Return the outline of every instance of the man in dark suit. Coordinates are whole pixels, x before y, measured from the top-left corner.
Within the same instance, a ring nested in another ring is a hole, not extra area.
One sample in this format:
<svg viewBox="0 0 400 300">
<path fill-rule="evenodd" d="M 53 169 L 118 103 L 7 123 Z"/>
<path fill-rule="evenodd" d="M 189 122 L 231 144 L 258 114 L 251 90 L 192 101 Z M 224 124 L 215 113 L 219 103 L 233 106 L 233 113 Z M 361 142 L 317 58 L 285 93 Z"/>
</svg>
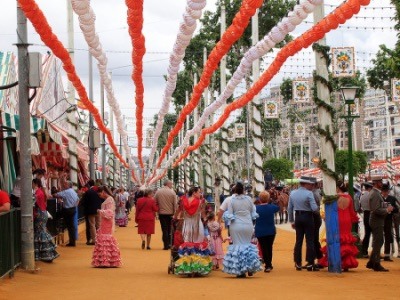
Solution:
<svg viewBox="0 0 400 300">
<path fill-rule="evenodd" d="M 373 189 L 369 192 L 369 198 L 370 218 L 369 222 L 372 232 L 373 239 L 372 246 L 372 250 L 369 261 L 366 266 L 368 268 L 378 272 L 388 272 L 389 270 L 383 267 L 380 263 L 380 252 L 384 242 L 383 237 L 385 217 L 389 213 L 393 210 L 392 206 L 388 207 L 384 204 L 384 200 L 381 194 L 382 185 L 383 185 L 381 176 L 372 176 Z"/>
<path fill-rule="evenodd" d="M 86 233 L 87 245 L 95 245 L 96 230 L 99 226 L 99 222 L 100 220 L 98 215 L 97 210 L 101 208 L 101 205 L 103 201 L 98 195 L 96 188 L 94 184 L 94 180 L 90 179 L 87 184 L 89 189 L 85 193 L 82 198 L 81 202 L 84 209 L 85 220 L 86 226 Z"/>
<path fill-rule="evenodd" d="M 385 218 L 384 227 L 384 261 L 388 261 L 393 262 L 393 261 L 390 256 L 391 252 L 391 246 L 394 242 L 393 235 L 393 214 L 397 214 L 399 210 L 397 206 L 396 199 L 393 195 L 389 195 L 390 189 L 390 183 L 385 183 L 387 184 L 383 184 L 382 188 L 381 193 L 386 205 L 384 206 L 390 206 L 394 207 L 392 212 L 387 214 Z"/>
</svg>

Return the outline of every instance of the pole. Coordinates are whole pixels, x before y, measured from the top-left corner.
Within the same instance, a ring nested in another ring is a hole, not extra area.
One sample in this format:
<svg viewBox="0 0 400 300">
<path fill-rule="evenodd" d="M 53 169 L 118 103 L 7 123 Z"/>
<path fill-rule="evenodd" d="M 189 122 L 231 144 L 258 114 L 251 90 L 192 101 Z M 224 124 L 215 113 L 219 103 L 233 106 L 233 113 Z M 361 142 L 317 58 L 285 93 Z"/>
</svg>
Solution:
<svg viewBox="0 0 400 300">
<path fill-rule="evenodd" d="M 76 189 L 78 186 L 78 181 L 77 172 L 78 168 L 77 159 L 77 139 L 76 139 L 78 128 L 76 114 L 77 109 L 76 108 L 75 91 L 71 81 L 68 81 L 68 103 L 73 106 L 68 111 L 67 117 L 69 125 L 68 146 L 69 151 L 70 179 Z M 67 0 L 67 10 L 68 44 L 68 49 L 71 60 L 74 62 L 74 31 L 73 14 L 71 2 L 70 0 Z"/>
<path fill-rule="evenodd" d="M 31 271 L 35 270 L 34 245 L 33 217 L 32 212 L 32 172 L 30 127 L 29 95 L 28 80 L 29 69 L 28 71 L 28 53 L 27 32 L 27 19 L 17 3 L 17 35 L 18 61 L 18 79 L 20 130 L 20 163 L 21 185 L 21 263 L 23 269 Z"/>
<path fill-rule="evenodd" d="M 333 201 L 332 203 L 326 203 L 325 206 L 326 217 L 327 245 L 329 254 L 328 261 L 328 271 L 334 273 L 341 273 L 340 241 L 338 236 L 339 228 L 337 210 L 337 202 Z M 326 141 L 326 137 L 322 135 L 320 137 L 321 142 L 320 145 L 321 161 L 326 161 L 326 167 L 330 170 L 335 170 L 335 164 L 334 149 L 332 144 Z M 318 48 L 315 48 L 316 71 L 316 75 L 322 78 L 326 81 L 329 81 L 328 66 L 326 59 L 319 50 Z M 320 126 L 325 130 L 328 128 L 330 132 L 333 132 L 332 117 L 329 111 L 324 106 L 318 106 L 318 118 Z M 336 196 L 336 183 L 335 178 L 329 175 L 329 172 L 323 171 L 323 190 L 324 194 L 331 197 Z M 317 97 L 329 105 L 331 103 L 330 98 L 330 93 L 328 87 L 319 79 L 316 84 L 317 93 Z M 325 15 L 323 5 L 318 5 L 314 11 L 314 24 L 318 23 Z M 326 40 L 324 38 L 318 41 L 318 44 L 322 46 L 326 46 Z"/>
<path fill-rule="evenodd" d="M 117 183 L 116 179 L 117 169 L 117 164 L 116 157 L 114 153 L 113 152 L 111 157 L 113 158 L 113 178 L 112 183 L 113 187 L 116 187 L 116 183 Z M 111 106 L 108 108 L 110 109 L 109 113 L 110 123 L 110 129 L 113 139 L 115 138 L 114 135 L 114 114 Z M 110 77 L 110 81 L 112 77 L 112 72 L 109 72 Z"/>
<path fill-rule="evenodd" d="M 190 174 L 191 164 L 190 162 L 191 160 L 192 155 L 190 154 L 185 160 L 185 192 L 188 191 L 191 184 Z M 186 118 L 186 123 L 185 127 L 186 129 L 186 133 L 189 129 L 190 124 L 189 114 Z M 185 104 L 186 106 L 189 102 L 189 92 L 187 91 L 185 91 Z"/>
<path fill-rule="evenodd" d="M 302 171 L 304 167 L 304 155 L 303 151 L 304 153 L 303 147 L 304 149 L 304 139 L 302 136 L 300 139 L 300 167 Z"/>
<path fill-rule="evenodd" d="M 262 107 L 261 98 L 258 93 L 253 100 L 252 111 L 252 115 L 255 121 L 252 124 L 253 152 L 253 156 L 254 162 L 252 165 L 249 148 L 248 151 L 248 169 L 250 165 L 253 166 L 253 178 L 255 183 L 252 185 L 256 193 L 259 193 L 264 190 L 264 183 L 262 161 L 262 156 L 259 154 L 262 153 L 262 137 L 261 126 L 258 124 L 261 124 L 261 113 Z M 258 15 L 259 11 L 258 8 L 252 19 L 252 44 L 253 46 L 257 44 L 259 40 L 259 19 Z M 260 75 L 260 60 L 256 58 L 252 65 L 252 71 L 253 83 L 257 81 Z M 250 172 L 248 170 L 248 176 L 250 176 Z M 253 181 L 249 179 L 249 183 Z"/>
<path fill-rule="evenodd" d="M 206 198 L 208 199 L 212 198 L 212 176 L 213 178 L 212 171 L 212 161 L 213 157 L 211 147 L 212 149 L 212 147 L 211 143 L 212 139 L 210 135 L 207 135 L 206 140 L 204 147 L 204 151 L 207 159 L 206 158 L 204 162 L 205 164 L 205 182 L 204 180 Z M 206 107 L 211 104 L 211 99 L 208 87 L 204 90 L 203 96 L 204 94 L 204 99 L 205 107 Z M 208 48 L 204 47 L 203 52 L 203 66 L 205 66 L 207 59 L 207 49 Z M 207 118 L 206 123 L 206 127 L 210 126 L 210 117 Z"/>
<path fill-rule="evenodd" d="M 108 185 L 106 171 L 106 144 L 105 135 L 102 131 L 101 137 L 102 161 L 102 181 L 103 185 Z M 100 82 L 100 89 L 101 109 L 101 114 L 103 122 L 104 122 L 105 116 L 104 97 L 104 86 L 102 82 Z"/>
<path fill-rule="evenodd" d="M 348 192 L 350 196 L 354 199 L 353 177 L 353 146 L 352 131 L 353 117 L 352 119 L 350 104 L 348 104 L 347 107 L 347 115 L 346 122 L 347 120 L 348 140 L 348 156 L 349 154 L 348 161 L 348 181 L 349 185 Z"/>
<path fill-rule="evenodd" d="M 227 129 L 225 125 L 222 128 L 221 148 L 222 158 L 222 172 L 221 176 L 222 178 L 223 198 L 229 195 L 229 176 L 230 172 L 228 155 L 229 153 L 227 139 Z M 221 59 L 220 66 L 220 95 L 226 87 L 226 55 Z M 221 9 L 221 19 L 220 34 L 221 38 L 226 29 L 226 12 L 224 2 L 222 2 Z M 226 106 L 226 105 L 221 106 L 223 112 Z"/>
<path fill-rule="evenodd" d="M 96 179 L 95 176 L 94 155 L 94 141 L 93 118 L 92 114 L 89 114 L 89 162 L 90 178 L 94 180 Z M 92 60 L 92 56 L 89 51 L 89 57 L 88 55 L 89 63 L 89 97 L 92 102 L 93 102 L 93 73 Z"/>
</svg>

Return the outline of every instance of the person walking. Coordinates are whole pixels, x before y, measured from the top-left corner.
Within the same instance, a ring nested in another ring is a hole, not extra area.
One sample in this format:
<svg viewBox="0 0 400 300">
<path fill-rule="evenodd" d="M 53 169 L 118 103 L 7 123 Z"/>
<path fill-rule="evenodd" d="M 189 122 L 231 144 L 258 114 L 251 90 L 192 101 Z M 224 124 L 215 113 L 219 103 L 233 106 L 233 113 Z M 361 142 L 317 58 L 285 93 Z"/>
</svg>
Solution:
<svg viewBox="0 0 400 300">
<path fill-rule="evenodd" d="M 382 185 L 381 194 L 385 203 L 385 206 L 392 206 L 393 210 L 386 215 L 384 223 L 384 261 L 394 262 L 391 258 L 391 246 L 394 242 L 393 233 L 393 215 L 399 212 L 396 201 L 395 197 L 389 194 L 390 190 L 390 185 L 387 183 Z"/>
<path fill-rule="evenodd" d="M 67 185 L 65 190 L 59 192 L 54 194 L 53 197 L 62 199 L 63 207 L 63 214 L 64 224 L 68 231 L 69 243 L 65 245 L 68 247 L 76 247 L 76 237 L 77 227 L 75 223 L 75 215 L 77 212 L 77 207 L 79 203 L 79 199 L 78 195 L 73 188 L 73 184 L 71 181 L 67 181 Z"/>
<path fill-rule="evenodd" d="M 122 263 L 121 264 L 120 250 L 113 234 L 115 227 L 115 202 L 109 190 L 105 186 L 101 186 L 96 190 L 100 198 L 104 199 L 104 201 L 101 205 L 101 207 L 98 211 L 100 218 L 100 226 L 98 230 L 92 256 L 92 266 L 97 267 L 120 267 Z"/>
<path fill-rule="evenodd" d="M 171 244 L 171 226 L 172 218 L 175 213 L 177 209 L 177 196 L 175 192 L 172 188 L 173 184 L 172 181 L 167 179 L 163 182 L 163 187 L 158 190 L 155 194 L 156 203 L 159 209 L 159 218 L 162 231 L 163 250 L 167 250 L 171 248 L 170 242 Z"/>
<path fill-rule="evenodd" d="M 264 272 L 269 273 L 273 268 L 272 264 L 273 248 L 273 244 L 275 239 L 276 233 L 276 229 L 275 225 L 274 218 L 275 213 L 279 211 L 279 206 L 271 203 L 270 195 L 267 191 L 262 191 L 259 195 L 259 199 L 261 204 L 256 206 L 256 211 L 259 216 L 256 220 L 255 229 L 255 235 L 258 241 L 261 248 L 262 255 L 265 266 Z"/>
<path fill-rule="evenodd" d="M 124 188 L 120 188 L 117 192 L 115 196 L 116 203 L 116 207 L 115 220 L 116 224 L 120 227 L 126 227 L 128 223 L 128 219 L 126 207 L 126 203 L 128 202 L 128 197 L 126 196 Z"/>
<path fill-rule="evenodd" d="M 177 211 L 175 215 L 175 219 L 180 219 L 183 217 L 182 233 L 183 241 L 178 250 L 179 258 L 175 263 L 175 268 L 174 272 L 176 275 L 201 276 L 207 275 L 211 272 L 213 264 L 210 256 L 211 252 L 206 238 L 204 225 L 202 219 L 205 215 L 205 203 L 202 194 L 201 188 L 196 186 L 189 189 L 188 196 L 182 196 L 182 204 Z"/>
<path fill-rule="evenodd" d="M 135 221 L 138 225 L 138 234 L 140 234 L 142 242 L 141 247 L 143 249 L 146 247 L 147 250 L 151 250 L 150 244 L 151 240 L 151 236 L 155 231 L 155 214 L 158 210 L 158 207 L 154 198 L 153 197 L 154 193 L 152 189 L 146 189 L 143 194 L 143 197 L 139 198 L 136 205 Z"/>
<path fill-rule="evenodd" d="M 230 203 L 227 211 L 224 215 L 225 219 L 230 221 L 230 233 L 233 243 L 229 246 L 223 262 L 224 267 L 223 272 L 234 275 L 239 278 L 244 278 L 246 275 L 251 276 L 256 272 L 261 270 L 261 265 L 257 246 L 251 243 L 254 232 L 253 222 L 258 216 L 255 205 L 250 197 L 244 194 L 244 184 L 238 181 L 235 186 L 235 190 L 236 194 L 231 197 Z"/>
<path fill-rule="evenodd" d="M 296 241 L 294 249 L 294 256 L 295 268 L 298 272 L 302 270 L 302 248 L 304 237 L 305 235 L 306 243 L 306 259 L 307 263 L 306 268 L 309 271 L 316 271 L 320 270 L 314 265 L 315 256 L 314 233 L 314 219 L 313 217 L 314 213 L 318 212 L 318 207 L 315 201 L 312 191 L 314 185 L 316 181 L 315 178 L 303 176 L 299 179 L 300 187 L 292 192 L 289 197 L 288 214 L 289 212 L 289 221 L 296 232 Z"/>
<path fill-rule="evenodd" d="M 365 258 L 369 258 L 368 251 L 370 240 L 371 232 L 371 228 L 369 224 L 370 215 L 369 200 L 369 194 L 373 187 L 372 183 L 370 182 L 364 182 L 363 185 L 365 189 L 364 193 L 361 195 L 360 200 L 360 206 L 363 213 L 364 235 L 364 237 L 362 243 L 362 257 Z"/>
<path fill-rule="evenodd" d="M 33 210 L 34 224 L 34 250 L 35 260 L 40 260 L 46 262 L 51 262 L 59 256 L 56 250 L 56 246 L 53 241 L 53 240 L 46 227 L 47 222 L 48 218 L 47 211 L 47 203 L 46 198 L 42 184 L 41 180 L 38 178 L 32 179 L 32 185 L 35 201 Z"/>
<path fill-rule="evenodd" d="M 369 261 L 366 265 L 366 267 L 375 271 L 380 272 L 388 272 L 389 270 L 383 267 L 380 263 L 380 253 L 384 242 L 383 239 L 384 226 L 385 218 L 388 213 L 392 212 L 393 208 L 392 206 L 388 207 L 385 207 L 384 199 L 381 194 L 382 184 L 382 177 L 377 175 L 372 177 L 373 188 L 370 193 L 369 196 L 370 218 L 369 222 L 372 232 L 373 241 L 372 244 L 372 250 Z"/>
<path fill-rule="evenodd" d="M 89 188 L 84 194 L 81 200 L 81 205 L 83 206 L 86 224 L 86 235 L 87 245 L 95 245 L 96 235 L 96 231 L 99 227 L 100 218 L 97 212 L 101 207 L 103 200 L 99 196 L 97 192 L 98 187 L 95 184 L 94 180 L 91 179 L 86 183 Z"/>
</svg>

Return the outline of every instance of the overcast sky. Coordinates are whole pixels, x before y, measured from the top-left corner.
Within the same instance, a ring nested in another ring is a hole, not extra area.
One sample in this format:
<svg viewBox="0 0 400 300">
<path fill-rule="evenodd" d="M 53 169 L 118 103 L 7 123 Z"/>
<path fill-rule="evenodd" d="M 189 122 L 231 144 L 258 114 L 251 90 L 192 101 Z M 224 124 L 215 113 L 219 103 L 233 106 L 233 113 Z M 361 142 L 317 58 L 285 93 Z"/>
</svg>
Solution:
<svg viewBox="0 0 400 300">
<path fill-rule="evenodd" d="M 144 0 L 144 33 L 146 40 L 147 53 L 144 59 L 144 71 L 145 101 L 144 114 L 146 118 L 150 118 L 160 110 L 165 83 L 163 77 L 167 70 L 169 54 L 173 46 L 186 2 L 182 0 Z M 94 0 L 92 6 L 97 17 L 96 24 L 101 43 L 107 52 L 109 63 L 109 68 L 113 75 L 114 90 L 123 112 L 126 116 L 134 117 L 134 87 L 130 77 L 132 69 L 131 56 L 131 42 L 127 30 L 125 1 L 119 0 Z M 343 27 L 327 36 L 327 41 L 330 46 L 354 46 L 356 50 L 357 67 L 364 71 L 373 55 L 377 51 L 379 44 L 385 44 L 392 48 L 396 40 L 396 34 L 394 30 L 389 28 L 395 23 L 388 18 L 394 15 L 395 10 L 390 8 L 390 0 L 372 0 L 370 6 L 361 10 L 357 18 L 351 20 Z M 14 45 L 16 41 L 16 1 L 8 0 L 2 0 L 2 17 L 0 21 L 0 51 L 17 51 Z M 55 33 L 67 47 L 66 1 L 40 0 L 38 4 L 46 16 Z M 278 84 L 282 77 L 308 76 L 312 71 L 314 64 L 314 58 L 309 48 L 288 60 L 280 72 L 267 87 Z M 75 20 L 75 60 L 78 73 L 86 87 L 88 86 L 88 55 L 87 46 L 80 31 L 76 17 Z M 30 25 L 28 30 L 29 42 L 35 45 L 30 47 L 29 51 L 39 51 L 45 54 L 47 49 Z M 94 103 L 99 104 L 99 80 L 95 68 L 94 93 Z M 311 27 L 312 18 L 309 18 L 307 23 L 300 25 L 294 33 L 295 37 Z M 325 1 L 325 8 L 326 14 L 343 1 Z M 215 0 L 210 0 L 207 5 L 207 10 L 215 10 Z M 274 59 L 272 53 L 263 60 L 268 64 Z M 236 92 L 237 96 L 245 91 L 239 88 Z M 267 94 L 269 89 L 265 89 L 262 94 Z"/>
</svg>

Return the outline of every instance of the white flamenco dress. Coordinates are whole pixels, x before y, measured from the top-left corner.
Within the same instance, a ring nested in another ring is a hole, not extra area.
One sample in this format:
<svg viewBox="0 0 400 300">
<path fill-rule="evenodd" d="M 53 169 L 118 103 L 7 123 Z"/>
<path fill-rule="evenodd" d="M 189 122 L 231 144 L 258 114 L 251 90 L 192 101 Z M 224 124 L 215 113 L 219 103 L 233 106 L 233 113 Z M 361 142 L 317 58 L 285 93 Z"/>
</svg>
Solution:
<svg viewBox="0 0 400 300">
<path fill-rule="evenodd" d="M 236 195 L 231 198 L 231 202 L 227 210 L 224 214 L 225 223 L 230 225 L 230 233 L 233 244 L 229 246 L 223 262 L 223 272 L 239 276 L 248 273 L 253 274 L 256 272 L 261 270 L 261 264 L 257 246 L 251 243 L 254 231 L 253 220 L 255 220 L 258 216 L 256 209 L 250 197 L 245 195 Z"/>
</svg>

